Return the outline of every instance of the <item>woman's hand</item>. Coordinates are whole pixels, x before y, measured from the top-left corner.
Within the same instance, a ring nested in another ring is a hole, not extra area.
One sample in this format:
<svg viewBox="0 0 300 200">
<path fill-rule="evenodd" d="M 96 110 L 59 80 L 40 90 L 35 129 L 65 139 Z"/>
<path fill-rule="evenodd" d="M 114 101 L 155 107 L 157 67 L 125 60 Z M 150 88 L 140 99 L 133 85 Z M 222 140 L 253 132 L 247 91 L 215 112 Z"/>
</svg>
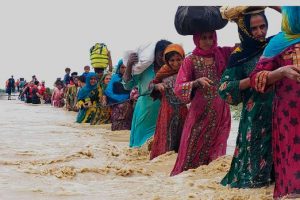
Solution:
<svg viewBox="0 0 300 200">
<path fill-rule="evenodd" d="M 210 85 L 214 82 L 212 81 L 206 77 L 202 77 L 200 78 L 199 78 L 195 80 L 193 86 L 198 87 L 201 85 L 202 86 L 205 88 L 205 87 L 209 87 L 213 85 Z"/>
<path fill-rule="evenodd" d="M 164 93 L 165 88 L 165 84 L 163 83 L 159 83 L 155 85 L 154 89 L 157 90 L 162 93 L 163 91 Z"/>
<path fill-rule="evenodd" d="M 138 57 L 137 53 L 131 53 L 128 60 L 127 64 L 128 65 L 126 66 L 131 68 L 134 64 L 138 62 Z"/>
<path fill-rule="evenodd" d="M 300 82 L 300 69 L 295 65 L 289 65 L 285 66 L 280 69 L 283 75 L 288 78 L 294 80 L 298 82 Z"/>
<path fill-rule="evenodd" d="M 128 62 L 126 64 L 127 67 L 123 76 L 122 79 L 126 82 L 130 81 L 132 77 L 131 75 L 132 73 L 132 68 L 134 64 L 138 62 L 138 57 L 137 53 L 131 53 L 129 56 Z"/>
</svg>

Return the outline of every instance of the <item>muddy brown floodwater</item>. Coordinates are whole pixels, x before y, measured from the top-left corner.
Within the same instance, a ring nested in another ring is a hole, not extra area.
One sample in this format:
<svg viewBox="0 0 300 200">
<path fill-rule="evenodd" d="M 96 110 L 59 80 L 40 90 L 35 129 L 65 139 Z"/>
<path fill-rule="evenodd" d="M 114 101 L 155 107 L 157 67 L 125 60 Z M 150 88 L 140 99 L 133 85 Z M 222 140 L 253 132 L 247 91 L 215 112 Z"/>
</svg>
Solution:
<svg viewBox="0 0 300 200">
<path fill-rule="evenodd" d="M 257 189 L 231 189 L 220 185 L 219 183 L 229 169 L 237 132 L 238 121 L 233 121 L 232 129 L 228 143 L 227 155 L 213 162 L 209 165 L 190 170 L 174 177 L 168 177 L 176 158 L 175 152 L 170 152 L 149 162 L 149 155 L 147 144 L 140 149 L 128 149 L 129 131 L 110 131 L 110 125 L 94 126 L 73 123 L 77 113 L 67 112 L 62 109 L 54 108 L 44 105 L 27 105 L 18 101 L 0 100 L 0 133 L 1 137 L 0 144 L 0 200 L 13 199 L 23 200 L 44 199 L 62 200 L 69 199 L 75 200 L 79 199 L 130 200 L 140 199 L 159 200 L 181 200 L 186 199 L 217 200 L 241 200 L 272 199 L 273 186 Z"/>
</svg>

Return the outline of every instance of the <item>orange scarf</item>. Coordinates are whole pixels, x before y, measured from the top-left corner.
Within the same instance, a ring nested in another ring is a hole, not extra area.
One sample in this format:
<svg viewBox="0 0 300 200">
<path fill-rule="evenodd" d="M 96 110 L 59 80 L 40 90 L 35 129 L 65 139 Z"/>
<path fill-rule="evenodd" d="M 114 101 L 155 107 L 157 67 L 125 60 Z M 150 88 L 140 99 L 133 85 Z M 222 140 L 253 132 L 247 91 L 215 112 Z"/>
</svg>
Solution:
<svg viewBox="0 0 300 200">
<path fill-rule="evenodd" d="M 181 55 L 183 59 L 185 57 L 185 53 L 181 45 L 177 44 L 171 44 L 169 45 L 168 45 L 164 52 L 164 60 L 166 64 L 162 66 L 158 72 L 157 71 L 156 76 L 154 80 L 154 83 L 158 83 L 162 82 L 163 79 L 167 77 L 171 76 L 178 73 L 180 66 L 179 66 L 175 69 L 168 65 L 167 61 L 165 59 L 166 54 L 174 51 Z"/>
</svg>

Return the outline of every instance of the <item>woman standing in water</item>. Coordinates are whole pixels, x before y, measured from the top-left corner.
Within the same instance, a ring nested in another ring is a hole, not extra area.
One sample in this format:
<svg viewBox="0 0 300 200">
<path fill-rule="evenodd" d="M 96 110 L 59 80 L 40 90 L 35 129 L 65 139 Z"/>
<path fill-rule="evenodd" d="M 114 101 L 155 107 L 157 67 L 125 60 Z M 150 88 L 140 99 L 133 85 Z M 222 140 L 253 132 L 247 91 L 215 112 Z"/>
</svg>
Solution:
<svg viewBox="0 0 300 200">
<path fill-rule="evenodd" d="M 241 15 L 236 21 L 241 42 L 240 47 L 237 47 L 230 57 L 227 68 L 223 74 L 219 91 L 220 96 L 228 103 L 234 105 L 243 104 L 236 143 L 236 146 L 230 169 L 221 182 L 222 185 L 228 185 L 231 187 L 244 188 L 261 187 L 270 184 L 274 178 L 272 172 L 273 165 L 272 156 L 271 133 L 271 123 L 272 109 L 273 91 L 261 94 L 253 90 L 250 86 L 250 81 L 249 74 L 253 71 L 269 40 L 266 37 L 268 27 L 268 23 L 264 11 L 258 13 L 252 14 Z"/>
<path fill-rule="evenodd" d="M 112 76 L 111 80 L 108 85 L 105 91 L 105 95 L 106 95 L 108 101 L 108 105 L 113 105 L 111 106 L 112 110 L 111 119 L 112 125 L 111 129 L 112 131 L 119 130 L 130 130 L 131 126 L 132 116 L 133 112 L 133 108 L 132 103 L 128 100 L 130 100 L 130 91 L 124 89 L 124 88 L 121 82 L 122 82 L 122 77 L 127 67 L 123 64 L 123 60 L 120 60 L 117 65 L 116 73 Z"/>
<path fill-rule="evenodd" d="M 67 87 L 66 94 L 65 93 L 66 105 L 66 109 L 69 111 L 73 111 L 77 112 L 78 111 L 76 107 L 77 101 L 77 95 L 79 86 L 78 85 L 78 77 L 76 76 L 72 76 L 71 78 L 72 86 L 70 83 Z"/>
<path fill-rule="evenodd" d="M 104 93 L 105 89 L 106 91 L 107 86 L 111 79 L 111 73 L 109 72 L 105 74 L 104 74 L 100 81 L 99 82 L 97 88 L 98 86 L 98 93 L 94 93 L 94 95 L 98 95 L 93 97 L 95 99 L 97 99 L 96 106 L 96 111 L 93 113 L 90 124 L 93 125 L 107 124 L 110 123 L 111 113 L 111 109 L 107 104 L 107 98 Z"/>
<path fill-rule="evenodd" d="M 225 155 L 231 123 L 231 119 L 229 106 L 222 100 L 218 94 L 219 81 L 227 63 L 232 48 L 226 47 L 221 48 L 217 44 L 217 38 L 216 31 L 197 34 L 193 36 L 194 43 L 196 47 L 191 55 L 185 58 L 178 74 L 175 86 L 175 93 L 183 102 L 187 103 L 192 102 L 184 125 L 177 159 L 171 175 L 175 175 L 192 168 L 196 168 L 202 165 L 206 165 L 218 157 Z"/>
<path fill-rule="evenodd" d="M 275 175 L 274 199 L 280 199 L 285 196 L 292 198 L 300 197 L 300 108 L 300 45 L 300 6 L 284 6 L 282 9 L 282 31 L 271 39 L 254 71 L 250 76 L 251 80 L 251 86 L 258 92 L 266 93 L 271 87 L 275 89 L 275 94 L 273 102 L 272 125 L 272 144 Z"/>
<path fill-rule="evenodd" d="M 86 77 L 85 84 L 85 86 L 80 89 L 78 93 L 77 103 L 77 107 L 79 110 L 76 122 L 81 123 L 90 123 L 92 116 L 95 112 L 96 108 L 96 102 L 100 101 L 95 97 L 97 97 L 99 92 L 97 86 L 98 81 L 97 74 L 92 72 L 89 72 Z"/>
<path fill-rule="evenodd" d="M 157 41 L 154 53 L 155 59 L 154 63 L 151 65 L 144 71 L 140 74 L 136 75 L 132 75 L 132 70 L 133 66 L 138 60 L 138 54 L 134 53 L 130 55 L 127 65 L 127 68 L 123 77 L 124 84 L 124 88 L 131 91 L 134 87 L 138 87 L 139 96 L 135 106 L 132 122 L 129 147 L 141 147 L 148 139 L 152 137 L 155 131 L 156 126 L 156 122 L 159 110 L 160 104 L 159 100 L 154 101 L 150 96 L 151 91 L 148 86 L 155 76 L 156 73 L 160 68 L 163 64 L 163 52 L 168 45 L 171 44 L 170 42 L 165 40 Z"/>
<path fill-rule="evenodd" d="M 150 85 L 153 89 L 151 96 L 155 99 L 159 98 L 161 101 L 161 105 L 158 118 L 152 146 L 151 150 L 150 159 L 152 159 L 169 151 L 173 151 L 177 152 L 179 147 L 181 135 L 185 119 L 188 111 L 186 105 L 179 99 L 175 96 L 174 92 L 174 88 L 177 75 L 185 55 L 183 48 L 177 44 L 170 44 L 164 51 L 163 59 L 165 60 L 165 64 L 157 73 L 154 79 Z"/>
<path fill-rule="evenodd" d="M 61 80 L 57 80 L 55 83 L 55 87 L 53 91 L 51 101 L 53 106 L 56 107 L 63 107 L 64 105 L 64 98 L 63 100 L 64 92 L 64 85 L 62 81 Z"/>
</svg>

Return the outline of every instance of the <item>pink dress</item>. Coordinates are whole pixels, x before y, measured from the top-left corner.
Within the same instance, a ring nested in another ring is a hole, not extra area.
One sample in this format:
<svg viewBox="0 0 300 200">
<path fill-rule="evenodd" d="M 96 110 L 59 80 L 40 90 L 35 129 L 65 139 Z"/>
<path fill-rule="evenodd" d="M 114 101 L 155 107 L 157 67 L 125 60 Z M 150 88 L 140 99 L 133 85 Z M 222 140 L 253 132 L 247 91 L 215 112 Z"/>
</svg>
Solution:
<svg viewBox="0 0 300 200">
<path fill-rule="evenodd" d="M 59 90 L 59 89 L 55 87 L 53 92 L 51 102 L 52 102 L 52 106 L 57 107 L 63 107 L 64 105 L 64 101 L 63 97 L 64 93 L 64 89 L 63 88 Z"/>
<path fill-rule="evenodd" d="M 273 102 L 272 127 L 272 141 L 273 155 L 275 174 L 275 181 L 274 198 L 279 198 L 288 194 L 298 194 L 300 197 L 300 83 L 288 78 L 283 78 L 275 83 L 275 94 Z M 250 76 L 251 78 L 251 86 L 256 89 L 265 91 L 272 88 L 265 87 L 260 83 L 259 85 L 257 78 L 267 71 L 273 71 L 280 67 L 293 64 L 293 61 L 290 54 L 295 47 L 290 47 L 280 54 L 271 59 L 261 59 Z"/>
<path fill-rule="evenodd" d="M 215 159 L 226 154 L 227 140 L 229 135 L 231 124 L 231 118 L 229 106 L 221 98 L 218 94 L 219 81 L 224 70 L 229 56 L 233 48 L 226 48 L 216 47 L 214 51 L 215 62 L 211 65 L 206 65 L 202 62 L 204 57 L 213 57 L 211 56 L 198 56 L 195 50 L 192 55 L 187 57 L 179 71 L 176 82 L 175 88 L 175 92 L 178 97 L 186 103 L 191 102 L 188 114 L 184 126 L 177 159 L 171 175 L 175 175 L 181 173 L 182 171 L 208 164 Z M 200 87 L 196 89 L 192 89 L 192 82 L 201 77 L 206 77 L 213 81 L 213 85 L 209 89 Z"/>
</svg>

